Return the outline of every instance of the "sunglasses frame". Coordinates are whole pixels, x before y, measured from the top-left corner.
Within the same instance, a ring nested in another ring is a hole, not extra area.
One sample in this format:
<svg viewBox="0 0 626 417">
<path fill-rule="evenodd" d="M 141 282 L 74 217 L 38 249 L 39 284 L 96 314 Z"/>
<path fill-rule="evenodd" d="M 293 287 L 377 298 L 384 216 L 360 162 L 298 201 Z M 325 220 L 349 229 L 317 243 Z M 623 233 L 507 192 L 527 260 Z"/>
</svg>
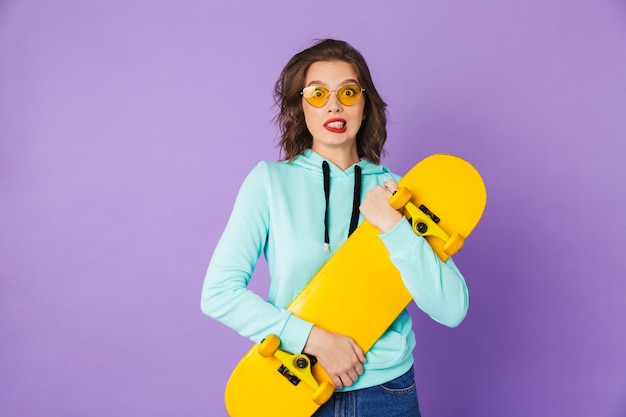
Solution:
<svg viewBox="0 0 626 417">
<path fill-rule="evenodd" d="M 350 84 L 341 87 L 335 90 L 329 90 L 328 88 L 320 86 L 309 86 L 304 88 L 299 94 L 307 101 L 307 103 L 313 107 L 318 108 L 324 107 L 328 102 L 332 93 L 336 93 L 335 94 L 338 100 L 342 105 L 349 106 L 353 106 L 358 102 L 366 89 L 357 84 Z M 320 105 L 315 105 L 310 102 L 308 97 L 305 95 L 305 91 L 311 89 L 319 89 L 327 91 L 326 100 Z M 350 87 L 357 87 L 356 90 L 360 90 L 358 97 L 355 102 L 351 104 L 347 104 L 343 102 L 338 93 L 342 90 Z"/>
</svg>

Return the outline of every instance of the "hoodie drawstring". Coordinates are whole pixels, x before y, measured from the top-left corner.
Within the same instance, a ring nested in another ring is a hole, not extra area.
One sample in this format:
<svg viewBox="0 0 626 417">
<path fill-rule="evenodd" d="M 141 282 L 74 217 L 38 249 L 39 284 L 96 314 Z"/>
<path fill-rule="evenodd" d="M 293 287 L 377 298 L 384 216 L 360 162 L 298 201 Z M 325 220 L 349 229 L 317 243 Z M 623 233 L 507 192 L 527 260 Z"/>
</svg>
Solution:
<svg viewBox="0 0 626 417">
<path fill-rule="evenodd" d="M 359 211 L 360 202 L 361 194 L 361 167 L 357 165 L 355 167 L 355 182 L 353 196 L 353 201 L 352 214 L 349 232 L 348 237 L 352 234 L 357 227 L 360 212 Z"/>
<path fill-rule="evenodd" d="M 327 161 L 323 161 L 322 165 L 324 189 L 325 200 L 324 231 L 324 250 L 329 253 L 330 250 L 330 245 L 328 221 L 330 190 L 330 167 Z M 355 181 L 353 195 L 353 203 L 348 238 L 358 226 L 360 200 L 361 196 L 361 167 L 355 164 Z"/>
<path fill-rule="evenodd" d="M 329 165 L 327 161 L 323 161 L 322 165 L 323 173 L 324 188 L 325 200 L 325 209 L 324 224 L 325 228 L 324 235 L 324 250 L 329 253 L 329 246 L 330 242 L 329 238 L 328 221 L 329 202 L 330 192 L 330 169 Z"/>
</svg>

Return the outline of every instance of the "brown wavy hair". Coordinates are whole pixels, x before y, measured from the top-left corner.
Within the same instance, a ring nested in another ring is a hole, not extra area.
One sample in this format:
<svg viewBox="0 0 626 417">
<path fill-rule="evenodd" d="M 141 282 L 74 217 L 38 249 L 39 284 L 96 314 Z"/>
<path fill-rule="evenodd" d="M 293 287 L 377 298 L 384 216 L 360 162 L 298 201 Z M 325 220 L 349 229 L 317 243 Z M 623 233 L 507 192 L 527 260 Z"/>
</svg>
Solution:
<svg viewBox="0 0 626 417">
<path fill-rule="evenodd" d="M 304 87 L 306 72 L 311 64 L 322 61 L 342 61 L 352 64 L 357 72 L 359 84 L 365 89 L 363 97 L 366 101 L 364 109 L 365 118 L 357 135 L 357 149 L 360 158 L 365 158 L 378 165 L 384 152 L 384 144 L 387 138 L 386 123 L 386 104 L 379 95 L 373 83 L 369 69 L 362 54 L 345 41 L 326 39 L 317 42 L 311 47 L 297 54 L 287 63 L 275 85 L 274 94 L 275 101 L 280 110 L 275 119 L 281 135 L 279 146 L 284 160 L 291 160 L 306 150 L 312 148 L 312 136 L 306 127 L 303 109 L 301 92 Z"/>
</svg>

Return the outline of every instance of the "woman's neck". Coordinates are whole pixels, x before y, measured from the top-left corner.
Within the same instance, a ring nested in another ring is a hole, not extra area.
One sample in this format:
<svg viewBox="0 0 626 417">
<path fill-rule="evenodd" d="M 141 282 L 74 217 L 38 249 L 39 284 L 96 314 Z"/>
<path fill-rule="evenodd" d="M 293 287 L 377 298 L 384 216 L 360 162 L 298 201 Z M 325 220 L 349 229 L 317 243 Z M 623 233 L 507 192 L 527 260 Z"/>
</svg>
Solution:
<svg viewBox="0 0 626 417">
<path fill-rule="evenodd" d="M 349 149 L 340 148 L 322 147 L 313 146 L 312 150 L 344 171 L 356 163 L 360 161 L 356 147 Z"/>
</svg>

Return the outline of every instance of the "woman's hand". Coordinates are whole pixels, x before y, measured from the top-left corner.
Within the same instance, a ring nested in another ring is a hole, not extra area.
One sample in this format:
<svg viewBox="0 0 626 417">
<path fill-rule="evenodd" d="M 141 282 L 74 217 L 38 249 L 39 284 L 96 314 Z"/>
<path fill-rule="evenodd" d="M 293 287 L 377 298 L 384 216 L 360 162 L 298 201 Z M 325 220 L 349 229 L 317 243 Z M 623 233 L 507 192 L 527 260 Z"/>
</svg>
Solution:
<svg viewBox="0 0 626 417">
<path fill-rule="evenodd" d="M 318 327 L 314 326 L 311 331 L 303 352 L 304 353 L 315 356 L 320 364 L 331 378 L 337 389 L 352 385 L 363 372 L 363 364 L 366 360 L 362 350 L 351 338 L 335 333 L 326 331 Z"/>
<path fill-rule="evenodd" d="M 384 187 L 378 186 L 368 192 L 360 207 L 360 211 L 366 219 L 383 233 L 388 231 L 394 227 L 401 219 L 403 215 L 392 207 L 389 202 L 391 196 L 398 188 L 397 184 L 394 180 L 390 180 L 384 183 Z"/>
</svg>

